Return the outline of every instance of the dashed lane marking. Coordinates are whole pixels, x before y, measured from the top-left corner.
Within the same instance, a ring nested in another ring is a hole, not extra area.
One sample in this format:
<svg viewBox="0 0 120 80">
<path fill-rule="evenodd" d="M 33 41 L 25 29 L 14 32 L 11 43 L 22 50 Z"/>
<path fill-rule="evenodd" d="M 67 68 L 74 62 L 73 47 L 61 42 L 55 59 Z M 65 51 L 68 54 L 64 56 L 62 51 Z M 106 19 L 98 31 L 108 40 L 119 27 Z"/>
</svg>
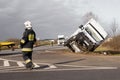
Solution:
<svg viewBox="0 0 120 80">
<path fill-rule="evenodd" d="M 4 60 L 4 66 L 10 66 L 9 61 L 8 60 Z"/>
<path fill-rule="evenodd" d="M 19 71 L 24 70 L 22 71 L 26 70 L 25 65 L 26 64 L 22 61 L 10 60 L 9 60 L 1 58 L 0 57 L 1 63 L 3 60 L 3 65 L 0 66 L 0 73 L 3 72 L 1 73 L 6 72 L 13 72 L 11 71 L 15 72 L 13 71 Z M 51 69 L 55 68 L 53 69 L 57 68 L 55 65 L 47 63 L 33 63 L 34 65 L 34 69 L 38 69 L 36 70 L 40 69 L 44 69 L 49 70 L 47 69 Z M 13 64 L 14 63 L 14 65 L 10 65 Z M 15 63 L 16 63 L 16 64 L 15 65 Z"/>
<path fill-rule="evenodd" d="M 19 67 L 25 67 L 25 65 L 20 61 L 17 62 L 17 63 Z"/>
</svg>

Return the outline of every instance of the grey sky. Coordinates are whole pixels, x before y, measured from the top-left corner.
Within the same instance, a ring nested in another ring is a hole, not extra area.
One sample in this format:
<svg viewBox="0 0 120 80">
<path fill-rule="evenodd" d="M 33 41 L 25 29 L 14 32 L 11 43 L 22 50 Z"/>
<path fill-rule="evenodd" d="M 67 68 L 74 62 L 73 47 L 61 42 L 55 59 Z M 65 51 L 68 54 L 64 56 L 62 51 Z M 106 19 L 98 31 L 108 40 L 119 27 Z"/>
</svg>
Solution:
<svg viewBox="0 0 120 80">
<path fill-rule="evenodd" d="M 64 34 L 67 36 L 71 35 L 77 28 L 80 24 L 82 19 L 81 18 L 83 15 L 90 11 L 97 15 L 100 19 L 101 20 L 106 23 L 110 23 L 115 18 L 119 23 L 120 19 L 120 16 L 119 18 L 120 10 L 119 12 L 120 7 L 119 5 L 120 1 L 118 0 L 0 0 L 0 40 L 5 40 L 11 38 L 21 38 L 22 34 L 24 30 L 24 24 L 23 24 L 26 20 L 30 20 L 32 23 L 33 27 L 36 32 L 38 38 L 39 37 L 41 39 L 56 38 L 58 34 Z"/>
</svg>

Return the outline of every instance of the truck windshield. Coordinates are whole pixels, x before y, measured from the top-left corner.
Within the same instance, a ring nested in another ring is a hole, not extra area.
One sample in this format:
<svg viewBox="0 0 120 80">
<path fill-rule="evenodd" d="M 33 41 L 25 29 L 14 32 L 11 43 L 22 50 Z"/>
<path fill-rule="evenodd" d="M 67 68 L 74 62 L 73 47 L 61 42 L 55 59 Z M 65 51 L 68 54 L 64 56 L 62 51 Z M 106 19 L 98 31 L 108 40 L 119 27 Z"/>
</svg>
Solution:
<svg viewBox="0 0 120 80">
<path fill-rule="evenodd" d="M 59 38 L 59 40 L 64 40 L 64 38 Z"/>
<path fill-rule="evenodd" d="M 101 41 L 100 37 L 96 31 L 89 25 L 87 25 L 89 26 L 85 28 L 85 29 L 92 38 L 94 38 L 94 40 L 98 42 Z"/>
</svg>

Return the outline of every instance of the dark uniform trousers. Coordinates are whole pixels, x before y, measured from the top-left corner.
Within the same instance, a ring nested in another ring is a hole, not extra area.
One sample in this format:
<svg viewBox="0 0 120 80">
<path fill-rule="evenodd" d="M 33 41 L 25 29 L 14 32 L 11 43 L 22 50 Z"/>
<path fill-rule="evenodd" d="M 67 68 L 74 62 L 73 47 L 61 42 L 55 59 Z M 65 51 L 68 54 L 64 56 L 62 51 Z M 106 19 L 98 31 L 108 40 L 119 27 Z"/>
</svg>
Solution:
<svg viewBox="0 0 120 80">
<path fill-rule="evenodd" d="M 23 51 L 23 58 L 25 62 L 26 66 L 26 68 L 28 68 L 32 67 L 33 63 L 32 62 L 32 51 L 28 52 Z"/>
<path fill-rule="evenodd" d="M 32 51 L 30 52 L 23 52 L 23 58 L 25 61 L 29 59 L 32 61 Z"/>
</svg>

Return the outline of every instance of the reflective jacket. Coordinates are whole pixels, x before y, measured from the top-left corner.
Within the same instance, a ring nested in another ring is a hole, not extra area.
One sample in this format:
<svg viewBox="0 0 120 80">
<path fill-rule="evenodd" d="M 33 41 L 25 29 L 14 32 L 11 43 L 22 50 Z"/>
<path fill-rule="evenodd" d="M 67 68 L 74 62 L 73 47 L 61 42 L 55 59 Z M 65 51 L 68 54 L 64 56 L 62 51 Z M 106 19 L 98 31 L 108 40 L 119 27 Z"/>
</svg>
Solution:
<svg viewBox="0 0 120 80">
<path fill-rule="evenodd" d="M 22 49 L 22 51 L 27 51 L 28 52 L 32 51 L 34 43 L 36 42 L 36 35 L 34 31 L 32 30 L 34 29 L 26 29 L 24 33 L 23 32 L 23 36 L 21 40 L 20 41 L 20 45 Z"/>
</svg>

